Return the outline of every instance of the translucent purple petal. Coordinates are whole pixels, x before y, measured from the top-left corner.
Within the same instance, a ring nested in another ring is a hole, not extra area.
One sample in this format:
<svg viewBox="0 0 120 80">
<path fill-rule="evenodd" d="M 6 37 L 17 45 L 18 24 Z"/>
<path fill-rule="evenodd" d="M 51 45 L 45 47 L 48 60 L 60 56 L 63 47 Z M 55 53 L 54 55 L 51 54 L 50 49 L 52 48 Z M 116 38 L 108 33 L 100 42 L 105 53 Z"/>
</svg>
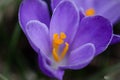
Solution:
<svg viewBox="0 0 120 80">
<path fill-rule="evenodd" d="M 93 17 L 89 17 L 83 18 L 79 26 L 79 28 L 73 43 L 72 48 L 73 49 L 75 49 L 84 44 L 89 43 L 93 43 L 95 45 L 96 51 L 96 55 L 100 53 L 106 49 L 110 42 L 112 37 L 112 26 L 110 22 L 106 19 L 100 16 L 95 16 Z"/>
<path fill-rule="evenodd" d="M 95 52 L 95 46 L 91 43 L 87 43 L 79 47 L 72 51 L 71 52 L 68 58 L 68 64 L 65 66 L 61 66 L 61 68 L 66 69 L 80 69 L 84 67 L 90 63 L 94 56 Z"/>
<path fill-rule="evenodd" d="M 36 20 L 32 20 L 28 22 L 26 27 L 26 31 L 28 38 L 29 36 L 30 41 L 32 41 L 32 42 L 36 47 L 40 49 L 42 53 L 44 53 L 48 54 L 50 51 L 49 34 L 48 36 L 49 31 L 48 33 L 48 27 L 44 24 Z"/>
<path fill-rule="evenodd" d="M 79 20 L 79 12 L 75 5 L 72 1 L 66 0 L 64 1 L 63 1 L 59 4 L 58 5 L 54 11 L 53 14 L 50 25 L 50 37 L 52 38 L 54 33 L 58 33 L 58 34 L 62 32 L 64 32 L 67 36 L 66 41 L 68 42 L 72 42 L 74 36 L 78 28 Z"/>
<path fill-rule="evenodd" d="M 21 27 L 25 33 L 25 31 L 24 30 L 28 21 L 32 20 L 36 20 L 40 21 L 44 23 L 48 26 L 50 21 L 50 18 L 48 8 L 46 3 L 41 0 L 23 0 L 20 6 L 19 13 L 19 20 Z"/>
</svg>

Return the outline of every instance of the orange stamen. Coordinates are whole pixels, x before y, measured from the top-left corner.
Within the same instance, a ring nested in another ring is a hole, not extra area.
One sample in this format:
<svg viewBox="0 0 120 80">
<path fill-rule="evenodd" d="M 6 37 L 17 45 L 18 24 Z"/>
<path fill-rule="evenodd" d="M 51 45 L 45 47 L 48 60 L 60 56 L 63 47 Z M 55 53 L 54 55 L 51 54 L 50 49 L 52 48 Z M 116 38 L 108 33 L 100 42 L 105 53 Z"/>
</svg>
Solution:
<svg viewBox="0 0 120 80">
<path fill-rule="evenodd" d="M 69 48 L 69 45 L 66 41 L 65 46 L 61 54 L 61 58 L 62 60 L 65 56 Z"/>
<path fill-rule="evenodd" d="M 69 44 L 66 42 L 64 42 L 65 37 L 66 39 L 66 34 L 62 32 L 60 33 L 60 37 L 56 32 L 53 36 L 53 50 L 52 51 L 53 57 L 56 62 L 60 62 L 65 56 L 69 48 Z M 60 46 L 60 45 L 64 44 L 65 44 L 65 46 L 63 50 L 64 51 L 62 51 L 60 56 L 58 55 Z"/>
<path fill-rule="evenodd" d="M 61 61 L 60 60 L 58 55 L 55 49 L 56 48 L 53 48 L 53 52 L 52 50 L 54 60 L 57 62 Z"/>
</svg>

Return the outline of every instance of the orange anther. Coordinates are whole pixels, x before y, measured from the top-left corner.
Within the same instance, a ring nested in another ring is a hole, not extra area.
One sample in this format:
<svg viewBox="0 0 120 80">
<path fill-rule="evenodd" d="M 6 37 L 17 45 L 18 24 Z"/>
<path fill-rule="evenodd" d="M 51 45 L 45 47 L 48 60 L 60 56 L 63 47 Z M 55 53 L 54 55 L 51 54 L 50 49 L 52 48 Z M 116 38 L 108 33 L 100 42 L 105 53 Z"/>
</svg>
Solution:
<svg viewBox="0 0 120 80">
<path fill-rule="evenodd" d="M 53 35 L 53 39 L 59 39 L 59 35 L 56 33 Z"/>
<path fill-rule="evenodd" d="M 65 39 L 66 38 L 66 34 L 63 32 L 61 32 L 60 35 L 60 39 Z"/>
<path fill-rule="evenodd" d="M 55 39 L 55 44 L 58 44 L 59 45 L 64 43 L 65 42 L 61 39 L 57 39 L 56 41 Z"/>
</svg>

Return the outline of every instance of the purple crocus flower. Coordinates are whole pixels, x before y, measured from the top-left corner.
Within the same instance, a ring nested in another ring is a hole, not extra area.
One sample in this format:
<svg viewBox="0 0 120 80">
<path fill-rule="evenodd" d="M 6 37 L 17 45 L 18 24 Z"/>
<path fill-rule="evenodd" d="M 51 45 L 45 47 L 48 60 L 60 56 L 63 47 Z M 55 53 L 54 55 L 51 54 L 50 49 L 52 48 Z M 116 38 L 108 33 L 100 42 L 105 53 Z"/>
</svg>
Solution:
<svg viewBox="0 0 120 80">
<path fill-rule="evenodd" d="M 120 9 L 119 11 L 120 7 L 120 0 L 71 0 L 75 2 L 78 8 L 82 10 L 83 13 L 87 16 L 101 15 L 102 16 L 106 18 L 114 24 L 115 23 L 119 20 L 120 22 Z M 114 37 L 113 38 L 111 42 L 111 44 L 113 44 L 119 42 L 120 42 L 120 35 L 113 34 Z M 63 1 L 61 0 L 51 0 L 51 1 L 52 4 L 51 4 L 53 11 L 54 9 L 60 1 Z"/>
<path fill-rule="evenodd" d="M 82 17 L 80 16 L 84 14 L 81 14 L 80 10 L 76 7 L 75 3 L 69 0 L 65 0 L 60 2 L 53 12 L 51 20 L 50 19 L 49 13 L 46 3 L 41 0 L 23 0 L 23 1 L 20 6 L 19 15 L 19 20 L 21 27 L 23 31 L 26 35 L 28 39 L 28 40 L 35 51 L 37 52 L 39 61 L 39 66 L 40 68 L 43 72 L 44 73 L 50 77 L 54 77 L 60 80 L 62 80 L 62 78 L 64 74 L 65 69 L 73 69 L 75 70 L 83 68 L 89 64 L 94 57 L 104 51 L 108 46 L 111 41 L 112 37 L 112 28 L 111 24 L 106 18 L 99 16 L 86 17 Z"/>
</svg>

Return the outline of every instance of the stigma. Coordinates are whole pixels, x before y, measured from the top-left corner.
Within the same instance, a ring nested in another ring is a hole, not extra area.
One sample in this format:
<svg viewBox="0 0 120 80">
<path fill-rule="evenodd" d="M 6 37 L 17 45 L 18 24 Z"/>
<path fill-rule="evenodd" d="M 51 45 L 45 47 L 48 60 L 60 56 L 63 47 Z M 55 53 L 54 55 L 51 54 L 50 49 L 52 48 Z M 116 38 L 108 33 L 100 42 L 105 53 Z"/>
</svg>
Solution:
<svg viewBox="0 0 120 80">
<path fill-rule="evenodd" d="M 85 13 L 86 16 L 91 16 L 95 15 L 95 11 L 94 8 L 90 8 L 86 10 Z"/>
<path fill-rule="evenodd" d="M 52 45 L 53 45 L 52 49 L 52 53 L 53 57 L 56 62 L 59 62 L 63 60 L 65 56 L 68 51 L 69 47 L 69 45 L 66 41 L 65 43 L 66 36 L 67 37 L 65 33 L 63 32 L 61 32 L 60 35 L 56 33 L 54 35 L 53 33 L 53 38 Z M 60 47 L 63 43 L 65 45 L 62 51 L 60 51 Z M 59 56 L 59 54 L 60 54 L 60 55 Z"/>
</svg>

